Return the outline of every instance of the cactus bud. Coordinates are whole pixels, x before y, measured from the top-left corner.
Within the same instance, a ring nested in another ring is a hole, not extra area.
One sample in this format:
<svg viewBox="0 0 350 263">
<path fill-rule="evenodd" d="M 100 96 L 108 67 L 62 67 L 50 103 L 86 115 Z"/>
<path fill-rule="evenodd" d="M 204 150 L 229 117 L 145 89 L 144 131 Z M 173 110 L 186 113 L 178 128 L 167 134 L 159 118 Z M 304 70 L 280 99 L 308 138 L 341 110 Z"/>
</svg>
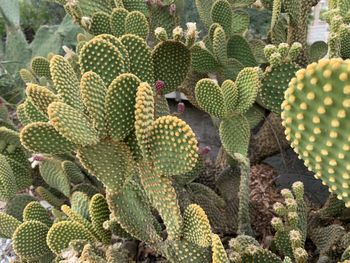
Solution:
<svg viewBox="0 0 350 263">
<path fill-rule="evenodd" d="M 155 30 L 155 34 L 156 38 L 160 41 L 166 41 L 168 38 L 166 30 L 162 27 L 157 27 Z"/>
<path fill-rule="evenodd" d="M 177 108 L 177 110 L 180 115 L 184 113 L 185 111 L 185 104 L 183 102 L 179 102 L 181 103 L 178 103 Z"/>
<path fill-rule="evenodd" d="M 175 5 L 174 3 L 170 5 L 169 8 L 169 14 L 172 16 L 174 16 L 176 12 L 177 8 L 176 7 L 176 3 Z"/>
<path fill-rule="evenodd" d="M 200 154 L 202 155 L 206 155 L 211 151 L 211 147 L 209 146 L 205 146 L 204 148 L 200 149 Z"/>
<path fill-rule="evenodd" d="M 155 84 L 155 88 L 157 93 L 160 94 L 161 94 L 162 91 L 165 87 L 165 85 L 164 81 L 158 80 L 157 80 Z"/>
<path fill-rule="evenodd" d="M 33 154 L 31 158 L 27 159 L 31 162 L 31 166 L 33 169 L 38 165 L 39 165 L 44 161 L 45 161 L 46 158 L 41 154 Z"/>
<path fill-rule="evenodd" d="M 173 30 L 173 39 L 177 41 L 179 41 L 183 36 L 183 29 L 179 26 L 177 27 Z"/>
</svg>

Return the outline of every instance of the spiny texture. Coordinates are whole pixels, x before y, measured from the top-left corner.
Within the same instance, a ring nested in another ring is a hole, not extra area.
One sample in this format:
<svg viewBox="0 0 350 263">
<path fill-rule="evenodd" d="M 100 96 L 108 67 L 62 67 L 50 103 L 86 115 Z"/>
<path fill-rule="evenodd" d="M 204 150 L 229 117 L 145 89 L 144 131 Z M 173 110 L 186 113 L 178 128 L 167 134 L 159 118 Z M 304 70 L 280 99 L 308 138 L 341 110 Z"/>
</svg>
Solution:
<svg viewBox="0 0 350 263">
<path fill-rule="evenodd" d="M 23 223 L 18 227 L 14 233 L 12 238 L 13 242 L 13 248 L 17 255 L 24 259 L 31 260 L 36 260 L 45 255 L 49 253 L 50 251 L 46 243 L 46 236 L 49 230 L 48 226 L 43 223 L 33 220 L 35 221 L 28 221 Z"/>
<path fill-rule="evenodd" d="M 174 116 L 165 116 L 159 118 L 154 122 L 150 137 L 150 151 L 155 167 L 155 171 L 168 176 L 182 174 L 191 171 L 197 163 L 198 153 L 197 141 L 191 128 L 182 120 Z"/>
<path fill-rule="evenodd" d="M 6 160 L 5 156 L 0 154 L 0 199 L 4 201 L 8 201 L 9 200 L 16 194 L 17 188 L 13 172 L 10 165 Z"/>
<path fill-rule="evenodd" d="M 14 217 L 3 212 L 0 212 L 0 237 L 10 239 L 12 238 L 13 234 L 18 226 L 22 223 Z"/>
<path fill-rule="evenodd" d="M 316 63 L 310 65 L 304 70 L 299 71 L 296 76 L 291 82 L 289 88 L 286 92 L 282 115 L 287 137 L 295 151 L 303 159 L 306 166 L 316 173 L 317 178 L 321 178 L 339 198 L 344 200 L 347 206 L 350 206 L 350 201 L 349 190 L 347 181 L 349 178 L 349 166 L 342 160 L 346 160 L 350 147 L 348 143 L 348 136 L 347 132 L 348 128 L 347 119 L 350 112 L 350 84 L 348 70 L 350 62 L 339 59 L 333 59 L 329 60 L 322 60 Z"/>
<path fill-rule="evenodd" d="M 229 1 L 225 0 L 219 0 L 215 1 L 212 7 L 211 12 L 212 22 L 220 24 L 225 31 L 226 35 L 230 36 L 231 32 L 232 22 L 233 20 L 231 8 Z"/>
<path fill-rule="evenodd" d="M 110 231 L 103 228 L 103 225 L 105 221 L 109 220 L 110 211 L 109 210 L 108 205 L 103 195 L 99 194 L 97 194 L 92 197 L 89 207 L 89 212 L 91 219 L 92 223 L 98 234 L 100 238 L 105 244 L 109 244 L 111 240 L 111 233 Z"/>
<path fill-rule="evenodd" d="M 51 220 L 49 212 L 38 202 L 34 201 L 35 202 L 30 202 L 25 208 L 23 212 L 23 219 L 24 221 L 28 221 L 35 220 L 40 222 L 44 224 L 49 227 L 52 225 L 52 220 Z"/>
<path fill-rule="evenodd" d="M 105 137 L 107 134 L 107 130 L 105 116 L 106 112 L 105 111 L 105 99 L 107 91 L 107 88 L 104 83 L 100 76 L 95 73 L 91 71 L 85 73 L 82 77 L 80 83 L 80 90 L 83 103 L 87 110 L 92 120 L 93 127 L 97 130 L 100 137 Z"/>
<path fill-rule="evenodd" d="M 80 100 L 79 87 L 79 81 L 72 67 L 67 60 L 61 56 L 55 55 L 50 61 L 50 70 L 54 86 L 62 100 L 69 105 L 77 109 L 82 109 L 82 104 Z"/>
<path fill-rule="evenodd" d="M 169 240 L 174 240 L 178 239 L 181 235 L 182 227 L 182 218 L 177 198 L 176 193 L 169 178 L 165 177 L 158 173 L 155 173 L 151 165 L 147 163 L 140 163 L 140 175 L 142 184 L 148 196 L 151 201 L 153 207 L 156 208 L 163 220 L 167 231 Z"/>
<path fill-rule="evenodd" d="M 48 109 L 48 113 L 50 122 L 57 131 L 64 137 L 70 141 L 76 144 L 84 146 L 94 144 L 98 142 L 98 136 L 97 132 L 91 125 L 86 115 L 70 106 L 67 104 L 60 102 L 54 102 L 49 105 Z"/>
<path fill-rule="evenodd" d="M 28 97 L 36 108 L 42 113 L 47 116 L 47 109 L 49 105 L 53 102 L 58 101 L 60 100 L 58 96 L 56 95 L 46 87 L 40 86 L 36 84 L 28 84 L 26 89 L 26 93 Z"/>
<path fill-rule="evenodd" d="M 136 96 L 135 111 L 135 124 L 134 122 L 135 130 L 135 134 L 137 141 L 138 146 L 142 153 L 144 158 L 149 158 L 149 135 L 152 129 L 154 117 L 154 95 L 153 88 L 147 83 L 141 83 L 137 90 Z"/>
<path fill-rule="evenodd" d="M 103 39 L 96 37 L 85 44 L 80 53 L 79 62 L 82 74 L 84 74 L 87 72 L 92 71 L 99 75 L 107 86 L 119 75 L 127 71 L 121 52 L 111 43 Z M 91 60 L 91 56 L 95 56 L 95 60 Z"/>
<path fill-rule="evenodd" d="M 108 189 L 115 192 L 119 192 L 127 181 L 133 174 L 133 161 L 131 153 L 127 146 L 121 142 L 117 143 L 100 142 L 99 144 L 93 146 L 89 146 L 85 147 L 79 149 L 77 156 L 83 165 L 89 172 L 97 177 L 105 186 Z"/>
<path fill-rule="evenodd" d="M 52 125 L 48 123 L 44 122 L 37 122 L 28 125 L 24 127 L 21 131 L 20 136 L 21 142 L 24 147 L 29 150 L 36 153 L 51 154 L 56 154 L 69 152 L 74 150 L 77 146 L 58 133 Z"/>
<path fill-rule="evenodd" d="M 149 83 L 151 85 L 155 82 L 154 75 L 154 67 L 152 59 L 151 51 L 147 44 L 145 40 L 138 36 L 130 34 L 126 34 L 121 37 L 120 40 L 125 47 L 129 55 L 130 65 L 130 72 L 138 77 L 141 81 Z"/>
<path fill-rule="evenodd" d="M 31 62 L 31 68 L 34 73 L 38 78 L 43 77 L 44 77 L 48 80 L 52 79 L 51 78 L 50 66 L 50 62 L 47 58 L 37 56 L 39 57 L 34 57 Z"/>
<path fill-rule="evenodd" d="M 125 19 L 125 33 L 132 34 L 136 35 L 144 39 L 146 39 L 149 33 L 149 27 L 147 19 L 144 14 L 138 11 L 133 11 L 128 14 Z"/>
<path fill-rule="evenodd" d="M 212 237 L 212 263 L 229 263 L 229 261 L 225 250 L 223 245 L 222 244 L 219 236 L 215 234 L 213 234 Z"/>
<path fill-rule="evenodd" d="M 71 207 L 72 211 L 84 218 L 87 219 L 89 219 L 89 205 L 90 199 L 88 195 L 83 192 L 78 191 L 74 191 L 70 199 Z"/>
<path fill-rule="evenodd" d="M 155 79 L 164 81 L 165 87 L 162 92 L 165 94 L 172 92 L 177 89 L 185 79 L 190 68 L 191 60 L 191 56 L 190 51 L 183 43 L 175 41 L 165 41 L 158 44 L 154 49 L 152 55 L 154 66 L 154 71 Z M 173 62 L 169 65 L 169 60 Z"/>
<path fill-rule="evenodd" d="M 46 160 L 41 164 L 39 168 L 40 170 L 40 174 L 47 184 L 56 189 L 68 197 L 70 196 L 70 182 L 66 175 L 65 174 L 61 166 L 61 162 L 59 160 L 53 159 L 49 159 L 47 160 Z"/>
<path fill-rule="evenodd" d="M 93 242 L 94 238 L 90 232 L 86 230 L 84 226 L 78 222 L 70 221 L 63 221 L 54 224 L 50 229 L 47 235 L 46 240 L 47 244 L 51 250 L 53 252 L 58 255 L 65 249 L 68 248 L 69 242 L 73 240 L 79 240 L 77 239 L 85 240 Z"/>
<path fill-rule="evenodd" d="M 119 76 L 113 81 L 109 87 L 107 92 L 106 103 L 106 118 L 108 125 L 109 133 L 113 139 L 117 141 L 125 139 L 128 134 L 133 130 L 135 121 L 134 110 L 137 89 L 141 82 L 138 77 L 130 73 L 126 73 Z"/>
<path fill-rule="evenodd" d="M 195 204 L 190 204 L 186 209 L 184 213 L 184 225 L 183 234 L 185 239 L 190 242 L 202 247 L 209 247 L 211 244 L 211 228 L 207 217 L 203 209 L 199 206 Z"/>
<path fill-rule="evenodd" d="M 18 219 L 19 221 L 23 221 L 23 211 L 27 205 L 28 204 L 33 201 L 35 201 L 37 200 L 33 197 L 29 195 L 25 195 L 18 194 L 11 199 L 12 200 L 7 201 L 5 210 L 7 214 L 8 214 Z"/>
</svg>

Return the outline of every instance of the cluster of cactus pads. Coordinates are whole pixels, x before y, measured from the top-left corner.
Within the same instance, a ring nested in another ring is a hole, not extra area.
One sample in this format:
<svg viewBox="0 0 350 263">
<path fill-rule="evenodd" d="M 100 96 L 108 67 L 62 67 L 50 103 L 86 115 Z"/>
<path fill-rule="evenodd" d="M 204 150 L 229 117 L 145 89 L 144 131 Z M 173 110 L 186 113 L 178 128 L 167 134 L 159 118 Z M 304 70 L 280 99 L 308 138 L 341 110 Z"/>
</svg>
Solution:
<svg viewBox="0 0 350 263">
<path fill-rule="evenodd" d="M 150 1 L 138 0 L 56 0 L 85 32 L 77 35 L 76 49 L 64 47 L 65 55 L 53 54 L 33 57 L 29 66 L 21 70 L 20 75 L 26 86 L 26 98 L 16 107 L 20 130 L 10 119 L 6 108 L 0 100 L 0 200 L 6 201 L 5 211 L 0 213 L 0 237 L 12 240 L 17 262 L 35 263 L 74 262 L 138 263 L 125 242 L 138 240 L 163 262 L 182 263 L 309 262 L 308 241 L 316 247 L 320 262 L 347 262 L 350 258 L 350 236 L 347 229 L 331 220 L 347 218 L 350 205 L 350 181 L 348 118 L 350 114 L 350 61 L 341 59 L 348 57 L 349 21 L 349 4 L 343 0 L 330 0 L 330 10 L 326 15 L 331 27 L 330 43 L 317 42 L 310 47 L 306 46 L 307 16 L 317 0 L 289 0 L 261 1 L 268 8 L 272 8 L 272 22 L 269 43 L 245 38 L 250 22 L 247 10 L 256 1 L 195 0 L 198 13 L 208 33 L 201 39 L 195 23 L 188 23 L 185 31 L 179 24 L 184 2 L 179 0 Z M 264 157 L 277 150 L 271 137 L 283 134 L 284 125 L 286 138 L 304 163 L 333 192 L 321 210 L 314 211 L 305 200 L 303 182 L 297 182 L 281 192 L 281 202 L 275 202 L 271 223 L 274 233 L 269 246 L 261 245 L 251 225 L 249 145 L 253 129 L 260 129 L 257 134 L 262 134 Z M 209 114 L 218 128 L 228 167 L 217 176 L 203 177 L 205 167 L 199 141 L 191 128 L 181 117 L 182 111 L 171 115 L 165 95 L 181 88 L 194 105 Z M 259 126 L 268 112 L 267 120 Z M 322 59 L 328 53 L 330 59 Z M 310 61 L 316 61 L 302 69 Z"/>
</svg>

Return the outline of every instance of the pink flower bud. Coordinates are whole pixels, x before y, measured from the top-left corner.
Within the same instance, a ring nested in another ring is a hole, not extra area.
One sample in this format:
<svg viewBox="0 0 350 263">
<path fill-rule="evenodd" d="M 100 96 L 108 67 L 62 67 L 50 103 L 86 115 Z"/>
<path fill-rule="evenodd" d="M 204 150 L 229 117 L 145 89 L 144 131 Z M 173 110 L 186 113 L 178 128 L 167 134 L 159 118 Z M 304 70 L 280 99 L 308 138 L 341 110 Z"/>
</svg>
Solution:
<svg viewBox="0 0 350 263">
<path fill-rule="evenodd" d="M 211 150 L 210 146 L 207 146 L 205 147 L 201 149 L 200 148 L 200 153 L 203 155 L 207 155 Z"/>
<path fill-rule="evenodd" d="M 155 88 L 157 93 L 160 94 L 161 94 L 162 91 L 165 87 L 165 85 L 164 81 L 158 80 L 157 80 L 155 84 Z"/>
<path fill-rule="evenodd" d="M 179 104 L 178 102 L 177 110 L 179 114 L 183 114 L 185 111 L 185 104 L 181 102 Z"/>
</svg>

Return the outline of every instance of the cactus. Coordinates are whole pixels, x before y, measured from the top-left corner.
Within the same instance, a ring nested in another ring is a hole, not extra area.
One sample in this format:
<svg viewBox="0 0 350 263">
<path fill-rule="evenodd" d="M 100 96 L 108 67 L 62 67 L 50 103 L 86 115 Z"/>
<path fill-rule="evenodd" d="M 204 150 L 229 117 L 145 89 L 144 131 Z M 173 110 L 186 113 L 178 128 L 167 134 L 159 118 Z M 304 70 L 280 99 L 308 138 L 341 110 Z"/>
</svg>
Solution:
<svg viewBox="0 0 350 263">
<path fill-rule="evenodd" d="M 27 205 L 23 211 L 23 218 L 24 222 L 29 221 L 38 221 L 44 224 L 49 227 L 52 225 L 52 221 L 49 213 L 39 202 L 34 201 L 27 204 Z"/>
<path fill-rule="evenodd" d="M 13 234 L 17 228 L 21 223 L 21 222 L 14 217 L 3 212 L 0 212 L 0 235 L 2 238 L 6 238 L 11 239 L 13 235 Z"/>
<path fill-rule="evenodd" d="M 336 193 L 339 199 L 343 199 L 348 207 L 350 204 L 346 182 L 348 174 L 346 168 L 346 164 L 342 160 L 346 158 L 347 144 L 339 144 L 338 140 L 343 138 L 343 124 L 347 115 L 347 101 L 348 88 L 347 83 L 348 75 L 347 70 L 348 62 L 340 59 L 332 59 L 330 60 L 322 60 L 315 64 L 311 64 L 307 69 L 299 71 L 296 78 L 291 81 L 290 86 L 286 92 L 286 99 L 283 105 L 284 112 L 282 113 L 283 123 L 286 128 L 287 139 L 292 142 L 292 146 L 299 156 L 304 159 L 305 165 L 316 173 L 316 177 L 322 179 L 330 188 L 332 192 Z M 324 125 L 328 126 L 327 130 L 321 130 Z M 309 140 L 303 140 L 303 136 L 308 136 Z M 335 145 L 339 145 L 339 147 L 331 147 Z M 302 135 L 300 131 L 304 131 Z M 322 141 L 318 140 L 319 137 Z"/>
</svg>

